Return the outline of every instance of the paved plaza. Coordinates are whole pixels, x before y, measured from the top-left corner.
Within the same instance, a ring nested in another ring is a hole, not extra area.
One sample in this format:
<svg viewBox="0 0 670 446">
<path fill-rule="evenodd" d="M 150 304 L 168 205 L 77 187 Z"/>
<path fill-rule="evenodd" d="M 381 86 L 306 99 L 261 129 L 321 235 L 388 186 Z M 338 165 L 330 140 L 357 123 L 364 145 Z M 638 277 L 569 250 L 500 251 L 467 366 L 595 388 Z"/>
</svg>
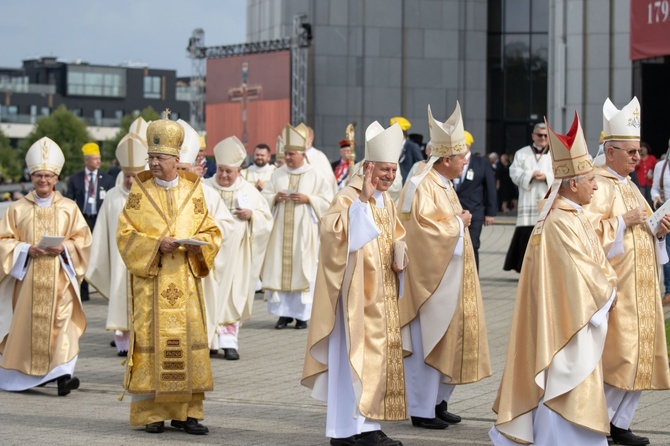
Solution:
<svg viewBox="0 0 670 446">
<path fill-rule="evenodd" d="M 244 445 L 325 445 L 325 405 L 311 398 L 307 389 L 299 385 L 307 335 L 307 330 L 274 330 L 275 318 L 267 313 L 264 303 L 257 294 L 253 321 L 245 324 L 240 333 L 240 361 L 225 361 L 222 356 L 212 358 L 216 390 L 207 394 L 204 423 L 211 429 L 208 436 L 191 436 L 167 426 L 163 434 L 146 434 L 143 428 L 129 427 L 129 395 L 121 403 L 123 368 L 114 348 L 110 347 L 111 333 L 104 330 L 107 306 L 106 301 L 97 294 L 93 294 L 90 301 L 84 303 L 89 325 L 80 343 L 81 350 L 76 373 L 81 380 L 81 388 L 66 397 L 57 397 L 55 385 L 19 393 L 0 392 L 0 445 L 44 444 L 49 445 L 158 445 L 191 444 Z M 410 422 L 383 423 L 382 428 L 391 437 L 401 440 L 405 446 L 452 445 L 489 445 L 487 433 L 495 418 L 491 408 L 504 365 L 518 274 L 502 271 L 503 260 L 514 229 L 513 223 L 483 228 L 480 253 L 482 293 L 485 307 L 493 376 L 481 382 L 457 388 L 449 405 L 450 410 L 462 416 L 464 421 L 443 431 L 425 430 L 412 427 Z M 649 437 L 653 445 L 670 445 L 670 430 L 666 417 L 670 417 L 670 392 L 644 392 L 632 426 L 636 433 Z"/>
</svg>

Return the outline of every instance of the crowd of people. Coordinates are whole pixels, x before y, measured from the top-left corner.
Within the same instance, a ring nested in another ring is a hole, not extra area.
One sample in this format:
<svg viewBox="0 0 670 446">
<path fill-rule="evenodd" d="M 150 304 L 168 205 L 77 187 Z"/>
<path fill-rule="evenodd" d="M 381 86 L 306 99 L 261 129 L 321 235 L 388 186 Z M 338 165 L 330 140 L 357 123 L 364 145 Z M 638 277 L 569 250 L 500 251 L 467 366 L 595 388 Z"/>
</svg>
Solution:
<svg viewBox="0 0 670 446">
<path fill-rule="evenodd" d="M 136 119 L 116 148 L 116 177 L 100 171 L 100 148 L 93 142 L 83 146 L 85 169 L 69 178 L 65 196 L 54 190 L 65 160 L 58 144 L 45 136 L 30 147 L 25 159 L 34 190 L 10 205 L 0 224 L 0 390 L 18 391 L 55 382 L 58 395 L 65 396 L 80 387 L 75 368 L 86 323 L 82 302 L 89 298 L 89 285 L 109 300 L 107 324 L 119 356 L 126 356 L 123 387 L 130 396 L 130 423 L 156 435 L 165 431 L 165 421 L 189 434 L 205 435 L 203 400 L 214 384 L 210 357 L 222 351 L 225 360 L 240 360 L 240 329 L 252 318 L 255 292 L 262 289 L 268 312 L 277 317 L 274 329 L 307 329 L 307 343 L 301 383 L 326 404 L 326 433 L 331 445 L 403 445 L 382 432 L 382 422 L 408 420 L 421 429 L 443 429 L 462 420 L 448 403 L 457 386 L 473 385 L 492 375 L 479 273 L 479 252 L 481 227 L 493 224 L 498 211 L 517 209 L 517 225 L 503 268 L 520 272 L 506 364 L 493 409 L 498 418 L 488 434 L 495 445 L 530 444 L 608 444 L 643 445 L 650 442 L 629 429 L 642 391 L 669 389 L 670 381 L 658 266 L 668 262 L 666 235 L 670 230 L 670 216 L 652 213 L 670 191 L 670 175 L 665 162 L 655 164 L 640 143 L 640 105 L 635 98 L 619 111 L 608 99 L 603 106 L 603 145 L 600 159 L 591 160 L 578 115 L 565 135 L 554 131 L 546 120 L 532 128 L 532 144 L 509 156 L 473 156 L 474 135 L 465 130 L 459 103 L 447 120 L 436 119 L 428 105 L 428 160 L 409 136 L 410 121 L 397 115 L 386 127 L 375 121 L 364 130 L 364 158 L 356 164 L 354 127 L 349 126 L 340 145 L 340 159 L 331 163 L 313 144 L 315 131 L 305 124 L 285 125 L 275 144 L 277 164 L 271 164 L 271 147 L 261 143 L 253 149 L 253 164 L 243 168 L 248 151 L 234 135 L 213 146 L 214 163 L 205 159 L 205 140 L 185 121 Z M 642 165 L 638 179 L 639 189 L 628 176 Z M 510 183 L 518 187 L 518 204 Z"/>
</svg>

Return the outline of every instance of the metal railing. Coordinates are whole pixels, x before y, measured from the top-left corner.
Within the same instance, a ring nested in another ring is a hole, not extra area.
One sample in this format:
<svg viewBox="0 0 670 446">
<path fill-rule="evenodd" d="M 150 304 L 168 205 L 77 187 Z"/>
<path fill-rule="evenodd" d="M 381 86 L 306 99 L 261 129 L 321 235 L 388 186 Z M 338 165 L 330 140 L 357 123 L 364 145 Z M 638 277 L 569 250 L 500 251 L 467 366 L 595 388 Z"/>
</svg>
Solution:
<svg viewBox="0 0 670 446">
<path fill-rule="evenodd" d="M 16 93 L 39 94 L 56 94 L 56 86 L 48 84 L 36 84 L 14 83 L 0 82 L 0 92 L 5 93 Z"/>
</svg>

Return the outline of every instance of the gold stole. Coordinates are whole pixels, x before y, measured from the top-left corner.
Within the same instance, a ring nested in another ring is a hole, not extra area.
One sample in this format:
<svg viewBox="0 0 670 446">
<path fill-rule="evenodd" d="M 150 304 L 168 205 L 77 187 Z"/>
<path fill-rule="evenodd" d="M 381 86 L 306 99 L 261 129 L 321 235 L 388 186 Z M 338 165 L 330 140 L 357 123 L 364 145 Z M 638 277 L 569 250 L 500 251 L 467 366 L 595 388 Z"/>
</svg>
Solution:
<svg viewBox="0 0 670 446">
<path fill-rule="evenodd" d="M 33 265 L 33 285 L 31 331 L 32 338 L 31 347 L 31 373 L 35 375 L 45 375 L 49 372 L 50 356 L 50 347 L 52 331 L 52 319 L 55 291 L 57 266 L 59 261 L 59 257 L 41 256 L 32 259 Z M 43 235 L 55 235 L 57 226 L 55 208 L 53 202 L 50 206 L 42 207 L 35 204 L 33 217 L 34 225 L 33 241 L 37 244 Z"/>
<path fill-rule="evenodd" d="M 291 290 L 293 267 L 293 241 L 295 217 L 295 202 L 287 200 L 284 204 L 284 221 L 282 249 L 282 282 L 281 286 L 282 290 Z M 298 191 L 300 180 L 302 175 L 298 174 L 290 174 L 288 189 Z"/>
<path fill-rule="evenodd" d="M 638 389 L 651 388 L 651 384 L 654 355 L 655 327 L 655 303 L 656 295 L 655 291 L 656 259 L 655 249 L 645 223 L 629 228 L 632 232 L 635 256 L 635 285 L 637 301 L 639 334 L 638 332 L 639 352 L 638 363 L 634 386 Z M 614 182 L 627 210 L 631 210 L 640 206 L 640 202 L 629 183 Z"/>
<path fill-rule="evenodd" d="M 384 419 L 389 421 L 406 419 L 405 384 L 403 363 L 402 340 L 400 332 L 400 323 L 398 305 L 397 277 L 392 268 L 393 258 L 393 229 L 394 225 L 391 221 L 387 208 L 377 208 L 374 204 L 374 199 L 370 200 L 374 219 L 377 226 L 381 230 L 381 234 L 377 239 L 381 264 L 386 320 L 387 342 L 387 374 L 386 393 L 384 399 L 385 414 Z"/>
<path fill-rule="evenodd" d="M 479 321 L 476 278 L 477 274 L 473 248 L 468 229 L 464 228 L 463 249 L 462 303 L 464 327 L 463 327 L 461 375 L 460 382 L 474 382 L 479 380 L 478 372 L 479 354 Z M 457 195 L 452 187 L 445 190 L 447 196 L 456 215 L 460 215 L 463 210 Z"/>
</svg>

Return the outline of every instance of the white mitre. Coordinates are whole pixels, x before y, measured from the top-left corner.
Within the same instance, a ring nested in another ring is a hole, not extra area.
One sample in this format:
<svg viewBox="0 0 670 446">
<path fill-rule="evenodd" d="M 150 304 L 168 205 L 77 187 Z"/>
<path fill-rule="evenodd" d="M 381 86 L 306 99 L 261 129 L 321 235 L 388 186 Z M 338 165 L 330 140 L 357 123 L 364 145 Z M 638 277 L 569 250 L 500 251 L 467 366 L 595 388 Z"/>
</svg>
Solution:
<svg viewBox="0 0 670 446">
<path fill-rule="evenodd" d="M 223 165 L 233 167 L 240 167 L 243 163 L 247 155 L 246 149 L 240 140 L 235 136 L 231 136 L 219 142 L 213 149 L 217 165 Z"/>
<path fill-rule="evenodd" d="M 385 130 L 376 120 L 367 127 L 365 134 L 366 141 L 365 156 L 365 161 L 377 162 L 398 163 L 404 140 L 403 132 L 400 126 L 396 123 Z"/>
<path fill-rule="evenodd" d="M 604 141 L 621 140 L 640 141 L 640 130 L 641 126 L 640 113 L 640 104 L 636 96 L 629 103 L 620 110 L 616 108 L 609 98 L 605 102 L 603 106 L 603 125 Z"/>
<path fill-rule="evenodd" d="M 133 133 L 129 133 L 121 139 L 116 149 L 115 155 L 124 173 L 138 173 L 146 170 L 147 158 L 148 156 L 146 143 Z"/>
<path fill-rule="evenodd" d="M 147 138 L 146 134 L 149 123 L 140 116 L 132 122 L 129 128 L 129 133 L 131 133 L 138 137 L 142 141 L 147 145 Z"/>
<path fill-rule="evenodd" d="M 184 140 L 181 147 L 179 163 L 183 164 L 194 165 L 200 149 L 201 147 L 201 141 L 199 135 L 195 129 L 182 119 L 180 119 L 176 122 L 181 125 L 184 130 Z"/>
<path fill-rule="evenodd" d="M 47 170 L 59 175 L 64 164 L 65 160 L 62 150 L 54 141 L 47 137 L 43 137 L 37 141 L 31 146 L 26 154 L 25 160 L 30 173 L 42 170 Z"/>
</svg>

